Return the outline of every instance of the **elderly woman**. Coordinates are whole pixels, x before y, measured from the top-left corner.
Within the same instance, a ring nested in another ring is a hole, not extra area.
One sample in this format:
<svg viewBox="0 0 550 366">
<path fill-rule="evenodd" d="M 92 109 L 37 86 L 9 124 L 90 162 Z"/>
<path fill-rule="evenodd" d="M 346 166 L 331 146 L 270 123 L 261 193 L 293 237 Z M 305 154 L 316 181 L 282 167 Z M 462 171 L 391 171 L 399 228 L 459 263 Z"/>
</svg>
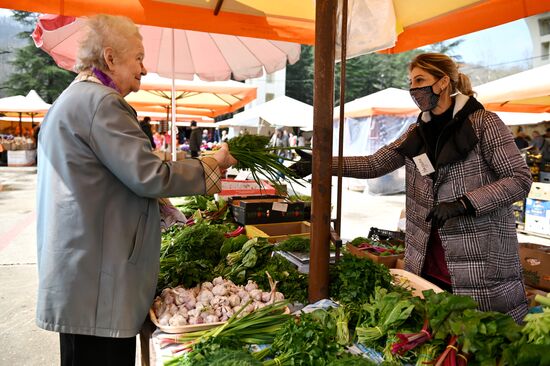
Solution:
<svg viewBox="0 0 550 366">
<path fill-rule="evenodd" d="M 528 311 L 518 252 L 518 243 L 512 204 L 524 198 L 529 191 L 532 181 L 529 169 L 517 148 L 510 132 L 496 114 L 486 111 L 474 97 L 468 77 L 459 72 L 456 63 L 446 55 L 434 53 L 416 55 L 409 66 L 410 94 L 422 112 L 406 133 L 371 156 L 344 157 L 344 176 L 358 178 L 375 178 L 391 172 L 404 165 L 406 169 L 406 238 L 405 269 L 422 276 L 456 294 L 469 295 L 477 301 L 481 310 L 492 310 L 509 314 L 519 323 Z M 311 157 L 301 152 L 302 160 L 292 166 L 302 177 L 311 173 Z M 337 159 L 331 164 L 336 175 Z"/>
<path fill-rule="evenodd" d="M 75 80 L 53 104 L 42 124 L 40 136 L 37 198 L 38 202 L 37 235 L 39 282 L 36 321 L 39 327 L 60 333 L 61 365 L 135 365 L 135 337 L 141 328 L 153 299 L 159 270 L 160 224 L 158 198 L 183 195 L 210 194 L 219 191 L 220 172 L 236 162 L 225 145 L 211 157 L 174 162 L 163 162 L 152 153 L 150 141 L 140 128 L 135 112 L 123 97 L 129 93 L 140 89 L 140 78 L 147 73 L 143 65 L 144 50 L 138 29 L 128 18 L 100 15 L 88 19 L 89 32 L 80 45 L 77 67 L 80 72 Z"/>
</svg>

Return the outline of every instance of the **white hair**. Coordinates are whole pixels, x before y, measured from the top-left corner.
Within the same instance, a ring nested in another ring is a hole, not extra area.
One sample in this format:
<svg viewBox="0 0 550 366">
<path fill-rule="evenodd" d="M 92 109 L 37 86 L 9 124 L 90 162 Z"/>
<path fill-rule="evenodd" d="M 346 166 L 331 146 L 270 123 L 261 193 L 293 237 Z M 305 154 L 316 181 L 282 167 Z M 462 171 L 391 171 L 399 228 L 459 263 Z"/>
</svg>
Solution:
<svg viewBox="0 0 550 366">
<path fill-rule="evenodd" d="M 128 51 L 129 39 L 136 37 L 142 40 L 138 27 L 134 24 L 132 20 L 126 17 L 101 14 L 88 18 L 86 25 L 86 33 L 79 46 L 75 68 L 77 72 L 89 70 L 95 67 L 101 70 L 108 69 L 103 56 L 103 50 L 108 47 L 112 48 L 115 55 L 121 55 Z"/>
</svg>

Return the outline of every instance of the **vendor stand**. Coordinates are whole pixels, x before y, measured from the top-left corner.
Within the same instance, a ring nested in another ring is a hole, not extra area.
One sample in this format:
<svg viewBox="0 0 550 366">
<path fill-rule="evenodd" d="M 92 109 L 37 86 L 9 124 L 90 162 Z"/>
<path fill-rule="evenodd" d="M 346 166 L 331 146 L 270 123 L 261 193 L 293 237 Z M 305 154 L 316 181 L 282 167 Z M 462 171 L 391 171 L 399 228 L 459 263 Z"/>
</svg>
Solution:
<svg viewBox="0 0 550 366">
<path fill-rule="evenodd" d="M 235 316 L 221 322 L 208 323 L 207 319 L 217 313 L 200 304 L 201 310 L 197 312 L 199 302 L 225 304 L 224 298 L 215 301 L 216 296 L 225 294 L 236 297 L 241 303 L 254 296 L 267 301 L 262 310 L 270 309 L 273 291 L 264 292 L 256 289 L 256 284 L 249 280 L 242 282 L 250 292 L 239 293 L 245 287 L 237 287 L 231 280 L 221 277 L 200 281 L 195 288 L 188 285 L 163 288 L 151 309 L 151 318 L 157 329 L 149 322 L 142 333 L 142 359 L 144 364 L 157 365 L 187 364 L 202 365 L 197 358 L 206 357 L 205 362 L 215 362 L 225 352 L 223 360 L 247 358 L 250 365 L 286 365 L 299 360 L 315 366 L 320 358 L 334 365 L 352 364 L 371 365 L 390 360 L 396 364 L 420 364 L 425 361 L 440 364 L 446 359 L 469 359 L 474 364 L 504 358 L 509 365 L 535 365 L 532 360 L 540 360 L 544 366 L 546 345 L 532 340 L 538 337 L 550 342 L 549 335 L 540 332 L 537 325 L 549 320 L 550 308 L 540 308 L 526 318 L 527 325 L 519 328 L 509 316 L 494 312 L 475 311 L 477 305 L 471 298 L 447 293 L 420 277 L 399 269 L 390 269 L 381 263 L 390 264 L 381 257 L 373 261 L 356 251 L 357 257 L 346 253 L 331 271 L 330 297 L 338 302 L 326 299 L 310 304 L 293 302 L 284 304 L 293 317 L 279 310 L 280 322 L 252 311 L 255 321 Z M 227 206 L 224 200 L 215 203 L 207 197 L 196 196 L 173 202 L 187 215 L 217 223 L 224 215 L 219 213 Z M 401 233 L 378 229 L 371 229 L 368 237 L 352 241 L 358 248 L 379 253 L 391 238 L 398 237 Z M 293 251 L 299 243 L 287 244 L 291 239 L 270 242 L 273 236 L 258 238 L 253 230 L 246 233 L 244 249 L 251 240 L 258 253 L 271 246 L 276 259 L 278 250 Z M 180 233 L 165 231 L 162 248 L 169 235 L 171 246 L 183 237 L 195 238 L 206 229 L 195 224 L 181 229 Z M 205 247 L 205 243 L 198 243 L 191 251 L 197 259 L 212 256 L 196 250 Z M 185 319 L 177 312 L 165 316 L 171 306 L 177 306 L 189 317 Z M 227 266 L 226 274 L 237 282 L 239 275 Z M 542 290 L 536 294 L 542 304 L 549 302 Z M 257 270 L 252 267 L 246 267 L 246 279 Z M 198 325 L 194 319 L 200 312 L 205 320 Z M 290 289 L 283 279 L 276 287 Z M 243 350 L 238 346 L 226 347 L 230 338 L 232 344 L 242 344 Z M 258 328 L 263 321 L 270 323 L 268 328 Z M 362 312 L 357 322 L 348 321 Z M 203 274 L 215 276 L 210 270 L 204 269 Z M 167 268 L 161 258 L 161 273 Z M 182 358 L 194 359 L 193 363 L 186 363 Z M 187 268 L 192 267 L 192 262 L 182 263 Z M 190 210 L 197 207 L 199 211 L 190 215 Z M 214 271 L 224 270 L 218 263 Z M 236 253 L 230 253 L 227 258 L 236 258 Z M 247 326 L 253 326 L 254 330 L 249 333 Z M 514 349 L 514 353 L 507 353 L 507 348 Z M 480 329 L 493 329 L 482 333 Z M 215 236 L 210 235 L 209 244 Z M 447 352 L 454 347 L 456 352 Z M 227 297 L 227 303 L 234 301 Z"/>
<path fill-rule="evenodd" d="M 9 133 L 3 134 L 0 143 L 2 144 L 3 150 L 7 151 L 7 166 L 30 166 L 36 164 L 36 143 L 34 134 L 35 118 L 44 116 L 51 104 L 44 102 L 33 89 L 25 96 L 17 96 L 2 98 L 0 100 L 0 112 L 5 118 L 16 117 L 18 124 L 18 128 L 10 129 Z M 26 118 L 23 121 L 23 116 L 29 116 L 30 120 Z"/>
</svg>

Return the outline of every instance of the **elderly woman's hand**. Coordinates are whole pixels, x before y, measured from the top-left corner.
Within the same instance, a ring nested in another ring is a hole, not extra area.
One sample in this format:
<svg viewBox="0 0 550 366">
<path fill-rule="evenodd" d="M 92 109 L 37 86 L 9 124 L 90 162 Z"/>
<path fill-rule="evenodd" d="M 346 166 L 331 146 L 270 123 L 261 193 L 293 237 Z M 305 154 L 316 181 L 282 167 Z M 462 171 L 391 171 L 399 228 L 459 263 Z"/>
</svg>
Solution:
<svg viewBox="0 0 550 366">
<path fill-rule="evenodd" d="M 230 154 L 228 144 L 226 143 L 222 143 L 221 148 L 218 150 L 216 152 L 213 156 L 216 160 L 220 169 L 220 170 L 224 171 L 231 166 L 236 164 L 237 160 Z"/>
</svg>

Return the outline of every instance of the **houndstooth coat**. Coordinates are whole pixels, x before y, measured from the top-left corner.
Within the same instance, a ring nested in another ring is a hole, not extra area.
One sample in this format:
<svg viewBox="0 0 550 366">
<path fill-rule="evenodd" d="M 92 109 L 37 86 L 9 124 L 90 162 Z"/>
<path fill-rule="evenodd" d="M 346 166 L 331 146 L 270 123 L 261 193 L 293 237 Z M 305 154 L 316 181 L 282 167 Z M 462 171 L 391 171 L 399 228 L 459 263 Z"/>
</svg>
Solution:
<svg viewBox="0 0 550 366">
<path fill-rule="evenodd" d="M 425 222 L 429 211 L 440 202 L 454 201 L 463 196 L 467 197 L 475 210 L 475 214 L 449 219 L 439 231 L 455 294 L 470 295 L 478 302 L 480 310 L 492 310 L 510 314 L 517 321 L 521 321 L 527 312 L 527 303 L 518 252 L 518 244 L 512 203 L 523 199 L 529 191 L 532 181 L 529 169 L 519 152 L 508 129 L 496 114 L 487 111 L 473 98 L 459 94 L 456 98 L 453 114 L 454 131 L 446 144 L 441 147 L 439 157 L 434 164 L 436 172 L 429 176 L 422 176 L 411 158 L 423 153 L 426 149 L 421 138 L 420 123 L 429 123 L 429 113 L 420 114 L 418 123 L 411 126 L 404 135 L 370 156 L 344 158 L 344 176 L 358 178 L 375 178 L 386 174 L 402 166 L 406 165 L 406 238 L 405 269 L 419 275 L 424 265 L 427 245 L 431 229 L 431 222 Z"/>
</svg>

